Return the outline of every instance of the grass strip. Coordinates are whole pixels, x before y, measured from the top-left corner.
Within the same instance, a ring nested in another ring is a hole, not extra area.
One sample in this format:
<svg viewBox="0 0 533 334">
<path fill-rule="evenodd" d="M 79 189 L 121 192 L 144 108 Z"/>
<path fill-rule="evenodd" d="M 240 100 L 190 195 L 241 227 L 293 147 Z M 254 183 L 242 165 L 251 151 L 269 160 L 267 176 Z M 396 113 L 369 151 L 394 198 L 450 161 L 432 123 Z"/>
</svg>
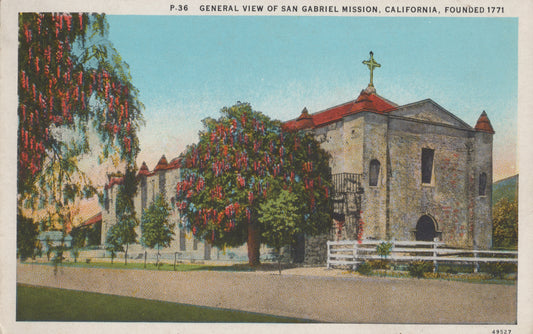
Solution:
<svg viewBox="0 0 533 334">
<path fill-rule="evenodd" d="M 183 304 L 130 297 L 110 295 L 97 293 L 17 284 L 17 294 L 16 317 L 17 321 L 90 321 L 113 322 L 243 322 L 272 323 L 298 323 L 313 322 L 309 320 L 277 316 L 241 311 Z"/>
<path fill-rule="evenodd" d="M 131 262 L 126 265 L 122 262 L 114 262 L 113 264 L 109 262 L 65 262 L 60 263 L 60 266 L 67 267 L 96 268 L 121 269 L 131 269 L 173 271 L 254 271 L 255 269 L 246 264 L 222 265 L 185 264 L 181 263 L 175 265 L 166 263 L 160 263 L 159 268 L 153 263 L 147 263 L 145 268 L 143 263 L 135 262 Z M 25 262 L 25 264 L 44 265 L 53 265 L 55 264 L 48 262 L 37 263 Z"/>
</svg>

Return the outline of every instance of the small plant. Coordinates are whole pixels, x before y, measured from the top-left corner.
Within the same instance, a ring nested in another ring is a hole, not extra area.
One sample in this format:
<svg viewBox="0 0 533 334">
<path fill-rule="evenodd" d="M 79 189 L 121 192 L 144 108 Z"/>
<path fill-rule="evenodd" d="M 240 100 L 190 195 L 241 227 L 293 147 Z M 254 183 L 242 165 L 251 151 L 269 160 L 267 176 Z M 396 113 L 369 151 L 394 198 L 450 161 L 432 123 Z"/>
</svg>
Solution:
<svg viewBox="0 0 533 334">
<path fill-rule="evenodd" d="M 90 260 L 92 259 L 88 258 L 84 261 L 88 264 L 92 261 Z"/>
<path fill-rule="evenodd" d="M 366 276 L 371 274 L 373 270 L 371 265 L 367 262 L 364 262 L 360 264 L 359 265 L 357 268 L 357 272 L 361 274 Z"/>
<path fill-rule="evenodd" d="M 434 267 L 432 262 L 424 261 L 416 261 L 409 264 L 408 269 L 409 274 L 413 277 L 420 278 L 424 277 L 424 274 L 427 273 L 432 272 Z"/>
<path fill-rule="evenodd" d="M 377 255 L 378 254 L 383 260 L 385 259 L 391 254 L 393 245 L 391 242 L 383 242 L 376 246 Z"/>
<path fill-rule="evenodd" d="M 392 251 L 393 246 L 393 242 L 383 242 L 379 244 L 378 244 L 376 248 L 377 255 L 378 254 L 381 258 L 381 260 L 375 261 L 374 260 L 372 264 L 374 268 L 379 269 L 389 269 L 389 264 L 390 260 L 388 258 Z"/>
</svg>

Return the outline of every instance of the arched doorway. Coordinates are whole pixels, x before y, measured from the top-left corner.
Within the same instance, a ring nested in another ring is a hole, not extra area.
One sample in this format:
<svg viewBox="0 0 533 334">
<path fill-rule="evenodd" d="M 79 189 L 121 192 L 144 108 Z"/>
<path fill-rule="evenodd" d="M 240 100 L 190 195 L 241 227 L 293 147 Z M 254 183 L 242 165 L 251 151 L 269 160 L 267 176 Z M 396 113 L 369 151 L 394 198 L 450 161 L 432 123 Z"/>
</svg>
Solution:
<svg viewBox="0 0 533 334">
<path fill-rule="evenodd" d="M 437 234 L 436 222 L 431 217 L 427 215 L 423 215 L 418 221 L 416 227 L 416 241 L 433 241 Z"/>
</svg>

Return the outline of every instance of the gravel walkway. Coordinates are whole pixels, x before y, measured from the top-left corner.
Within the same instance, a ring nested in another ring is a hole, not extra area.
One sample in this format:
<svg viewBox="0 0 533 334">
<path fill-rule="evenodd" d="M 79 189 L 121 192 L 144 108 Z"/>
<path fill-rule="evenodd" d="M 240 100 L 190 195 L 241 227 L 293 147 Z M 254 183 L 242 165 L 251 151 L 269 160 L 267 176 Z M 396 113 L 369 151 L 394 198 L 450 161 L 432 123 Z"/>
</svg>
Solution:
<svg viewBox="0 0 533 334">
<path fill-rule="evenodd" d="M 274 272 L 231 272 L 197 271 L 181 272 L 61 267 L 55 277 L 51 266 L 43 265 L 17 264 L 17 283 L 87 291 L 222 308 L 226 308 L 284 316 L 311 319 L 326 322 L 353 323 L 425 323 L 429 324 L 468 323 L 505 323 L 512 324 L 516 322 L 516 286 L 468 283 L 434 280 L 401 279 L 370 277 L 360 277 L 337 270 L 328 270 L 324 268 L 299 268 L 284 270 L 281 276 Z"/>
</svg>

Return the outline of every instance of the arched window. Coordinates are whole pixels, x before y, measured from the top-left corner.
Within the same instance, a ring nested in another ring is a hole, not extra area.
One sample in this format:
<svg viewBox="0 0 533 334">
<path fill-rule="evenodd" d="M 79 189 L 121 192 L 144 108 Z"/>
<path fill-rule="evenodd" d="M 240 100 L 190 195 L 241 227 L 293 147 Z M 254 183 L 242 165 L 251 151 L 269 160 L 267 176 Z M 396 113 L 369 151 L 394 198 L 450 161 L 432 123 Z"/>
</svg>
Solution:
<svg viewBox="0 0 533 334">
<path fill-rule="evenodd" d="M 423 148 L 422 149 L 421 165 L 422 183 L 425 184 L 431 184 L 432 178 L 433 169 L 434 151 L 433 149 Z"/>
<path fill-rule="evenodd" d="M 485 196 L 486 194 L 487 176 L 484 172 L 479 175 L 479 196 Z"/>
<path fill-rule="evenodd" d="M 370 161 L 369 172 L 369 186 L 377 186 L 378 184 L 379 175 L 380 167 L 380 163 L 378 160 L 374 159 Z"/>
</svg>

